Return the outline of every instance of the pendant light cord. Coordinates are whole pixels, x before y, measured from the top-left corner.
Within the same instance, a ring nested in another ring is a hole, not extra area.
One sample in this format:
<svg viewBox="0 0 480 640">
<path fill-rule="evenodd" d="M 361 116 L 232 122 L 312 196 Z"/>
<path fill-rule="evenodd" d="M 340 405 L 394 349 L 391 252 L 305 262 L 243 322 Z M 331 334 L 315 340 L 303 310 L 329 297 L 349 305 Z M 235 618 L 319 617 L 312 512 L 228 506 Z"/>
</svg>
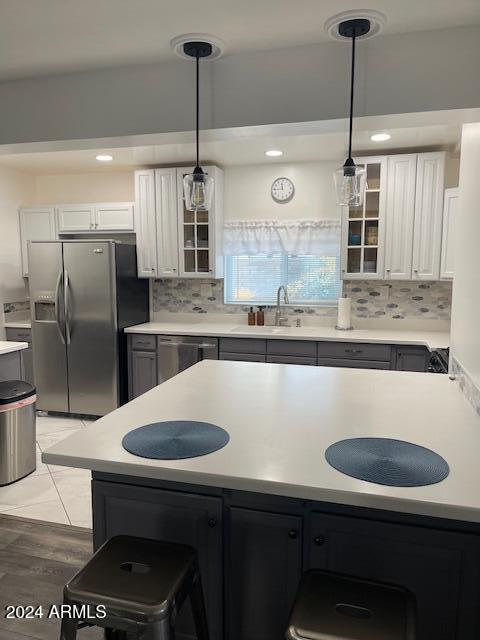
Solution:
<svg viewBox="0 0 480 640">
<path fill-rule="evenodd" d="M 196 57 L 196 167 L 199 167 L 199 67 L 200 59 L 198 54 Z"/>
<path fill-rule="evenodd" d="M 352 48 L 351 71 L 350 101 L 350 108 L 349 131 L 349 139 L 348 158 L 350 159 L 352 156 L 352 141 L 353 119 L 354 93 L 355 62 L 355 55 L 356 35 L 355 30 L 353 30 L 352 39 Z"/>
</svg>

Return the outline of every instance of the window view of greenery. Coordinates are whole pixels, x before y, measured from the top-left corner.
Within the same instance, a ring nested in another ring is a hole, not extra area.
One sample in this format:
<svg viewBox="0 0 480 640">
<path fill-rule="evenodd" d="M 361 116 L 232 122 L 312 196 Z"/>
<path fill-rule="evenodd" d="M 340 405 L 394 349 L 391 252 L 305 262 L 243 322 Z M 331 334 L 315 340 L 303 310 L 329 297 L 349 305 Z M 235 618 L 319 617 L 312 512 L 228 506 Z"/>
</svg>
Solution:
<svg viewBox="0 0 480 640">
<path fill-rule="evenodd" d="M 264 304 L 268 305 L 276 303 L 276 291 L 280 285 L 287 285 L 290 303 L 304 306 L 327 305 L 336 301 L 341 294 L 340 261 L 339 256 L 251 255 L 226 257 L 225 290 L 225 304 Z"/>
</svg>

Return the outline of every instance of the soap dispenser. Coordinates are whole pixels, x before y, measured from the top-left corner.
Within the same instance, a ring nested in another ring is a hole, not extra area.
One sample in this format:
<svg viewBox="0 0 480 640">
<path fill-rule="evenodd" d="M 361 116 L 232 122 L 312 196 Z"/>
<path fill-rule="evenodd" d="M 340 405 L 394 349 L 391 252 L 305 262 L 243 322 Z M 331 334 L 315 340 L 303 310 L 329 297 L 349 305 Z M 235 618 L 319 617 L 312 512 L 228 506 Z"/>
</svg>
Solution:
<svg viewBox="0 0 480 640">
<path fill-rule="evenodd" d="M 255 312 L 253 311 L 253 307 L 250 307 L 250 309 L 248 313 L 248 325 L 250 326 L 255 325 Z"/>
</svg>

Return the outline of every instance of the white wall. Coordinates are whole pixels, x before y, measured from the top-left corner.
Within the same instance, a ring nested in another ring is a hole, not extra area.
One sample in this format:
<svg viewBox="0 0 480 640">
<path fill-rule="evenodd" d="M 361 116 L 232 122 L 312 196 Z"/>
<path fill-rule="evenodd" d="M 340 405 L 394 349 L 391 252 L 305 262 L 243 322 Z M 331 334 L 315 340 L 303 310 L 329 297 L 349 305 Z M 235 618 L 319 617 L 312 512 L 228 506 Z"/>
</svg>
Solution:
<svg viewBox="0 0 480 640">
<path fill-rule="evenodd" d="M 134 171 L 129 171 L 117 172 L 88 173 L 71 175 L 58 175 L 36 176 L 35 181 L 35 190 L 34 201 L 30 204 L 67 204 L 95 202 L 111 202 L 134 201 Z"/>
<path fill-rule="evenodd" d="M 330 218 L 340 218 L 340 208 L 336 204 L 332 173 L 339 166 L 333 162 L 319 162 L 317 163 L 273 164 L 226 167 L 225 174 L 224 214 L 226 220 L 276 219 L 280 220 Z M 294 198 L 290 202 L 279 204 L 274 202 L 270 194 L 272 182 L 279 177 L 288 177 L 293 181 L 295 188 Z"/>
<path fill-rule="evenodd" d="M 480 214 L 478 169 L 480 165 L 480 123 L 464 125 L 462 139 L 459 184 L 460 191 L 459 214 L 456 226 L 455 276 L 453 290 L 451 336 L 452 354 L 469 374 L 477 388 L 480 388 L 480 255 L 479 247 L 480 231 Z"/>
<path fill-rule="evenodd" d="M 22 275 L 20 238 L 18 215 L 18 207 L 28 202 L 32 202 L 34 197 L 34 181 L 33 176 L 0 166 L 0 337 L 4 337 L 3 322 L 3 303 L 25 300 L 27 293 Z"/>
<path fill-rule="evenodd" d="M 80 139 L 192 130 L 194 65 L 180 59 L 160 64 L 149 64 L 19 80 L 0 83 L 0 103 L 3 111 L 0 126 L 0 144 Z M 345 117 L 348 112 L 348 78 L 350 46 L 333 41 L 314 45 L 294 47 L 273 51 L 263 51 L 227 55 L 205 66 L 202 75 L 202 128 L 216 128 L 325 120 Z M 356 116 L 477 107 L 480 103 L 480 84 L 477 80 L 480 54 L 480 25 L 466 27 L 382 36 L 358 43 Z"/>
</svg>

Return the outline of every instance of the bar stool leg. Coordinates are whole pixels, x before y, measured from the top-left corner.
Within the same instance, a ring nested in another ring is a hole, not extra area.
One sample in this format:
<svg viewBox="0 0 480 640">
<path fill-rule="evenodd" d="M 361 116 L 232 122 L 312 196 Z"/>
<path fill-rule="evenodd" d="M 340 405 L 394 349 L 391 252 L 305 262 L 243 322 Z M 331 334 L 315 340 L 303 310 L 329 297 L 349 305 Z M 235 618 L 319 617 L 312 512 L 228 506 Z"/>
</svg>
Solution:
<svg viewBox="0 0 480 640">
<path fill-rule="evenodd" d="M 60 640 L 76 640 L 77 636 L 78 620 L 69 618 L 62 618 L 61 627 Z"/>
<path fill-rule="evenodd" d="M 127 640 L 127 633 L 124 631 L 116 630 L 109 628 L 105 628 L 104 632 L 104 636 L 105 640 Z"/>
<path fill-rule="evenodd" d="M 175 640 L 175 631 L 174 626 L 169 619 L 164 619 L 164 620 L 148 626 L 145 630 L 138 635 L 138 640 Z"/>
<path fill-rule="evenodd" d="M 197 639 L 198 640 L 209 640 L 208 621 L 207 621 L 205 604 L 201 580 L 200 574 L 198 572 L 192 589 L 190 595 L 191 604 Z"/>
</svg>

